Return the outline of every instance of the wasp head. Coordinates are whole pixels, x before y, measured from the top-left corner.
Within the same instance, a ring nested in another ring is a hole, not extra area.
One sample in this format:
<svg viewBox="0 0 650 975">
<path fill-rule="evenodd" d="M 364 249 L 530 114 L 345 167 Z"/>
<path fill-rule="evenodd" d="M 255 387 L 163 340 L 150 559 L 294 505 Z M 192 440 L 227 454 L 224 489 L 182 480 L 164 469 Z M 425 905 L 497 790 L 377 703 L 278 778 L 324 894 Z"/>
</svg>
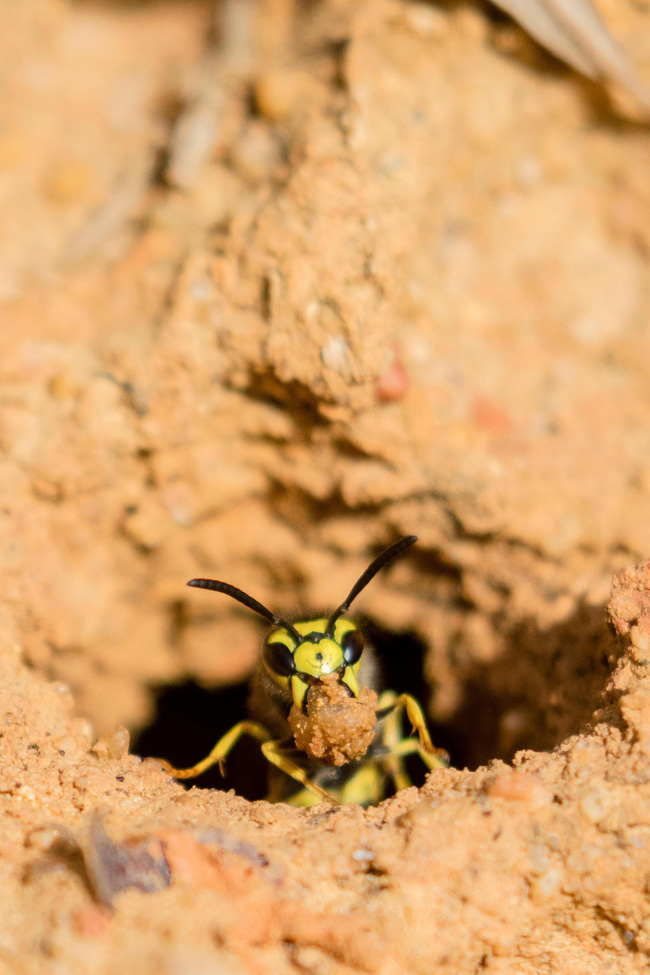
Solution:
<svg viewBox="0 0 650 975">
<path fill-rule="evenodd" d="M 330 619 L 318 618 L 294 623 L 290 631 L 284 626 L 274 628 L 266 639 L 263 652 L 263 663 L 271 678 L 279 685 L 289 691 L 293 703 L 305 711 L 309 687 L 321 681 L 324 676 L 336 675 L 351 697 L 359 697 L 357 677 L 364 645 L 362 633 L 350 619 L 338 618 L 330 628 Z"/>
<path fill-rule="evenodd" d="M 376 557 L 358 579 L 346 598 L 330 616 L 291 623 L 273 613 L 253 597 L 231 584 L 215 580 L 199 578 L 191 580 L 187 585 L 220 592 L 230 596 L 268 620 L 274 627 L 265 642 L 263 654 L 264 666 L 274 682 L 289 692 L 293 704 L 306 712 L 308 689 L 335 674 L 351 698 L 359 698 L 357 675 L 363 650 L 363 636 L 354 623 L 345 617 L 351 603 L 382 567 L 402 553 L 417 540 L 416 536 L 405 536 Z"/>
</svg>

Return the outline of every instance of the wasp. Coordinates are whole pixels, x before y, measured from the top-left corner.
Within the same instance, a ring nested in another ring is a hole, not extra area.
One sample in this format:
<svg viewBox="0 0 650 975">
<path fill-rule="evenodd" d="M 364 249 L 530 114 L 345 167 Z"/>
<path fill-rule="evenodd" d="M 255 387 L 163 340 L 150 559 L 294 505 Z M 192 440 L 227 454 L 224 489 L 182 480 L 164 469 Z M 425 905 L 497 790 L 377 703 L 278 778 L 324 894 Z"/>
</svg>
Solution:
<svg viewBox="0 0 650 975">
<path fill-rule="evenodd" d="M 373 804 L 392 792 L 411 785 L 403 759 L 416 753 L 429 770 L 449 763 L 447 753 L 433 746 L 421 706 L 413 696 L 388 690 L 376 694 L 377 668 L 371 647 L 364 647 L 364 634 L 347 614 L 353 601 L 383 567 L 403 553 L 418 539 L 412 535 L 401 538 L 372 561 L 331 616 L 289 621 L 275 614 L 250 595 L 229 583 L 205 578 L 190 579 L 188 586 L 226 594 L 266 619 L 273 627 L 266 637 L 252 681 L 249 708 L 252 717 L 238 723 L 217 742 L 207 757 L 190 768 L 177 770 L 164 760 L 160 761 L 176 779 L 194 778 L 216 764 L 223 771 L 226 758 L 241 737 L 247 734 L 257 740 L 270 767 L 268 799 L 304 806 L 319 802 Z M 402 726 L 404 712 L 417 738 L 404 735 Z"/>
</svg>

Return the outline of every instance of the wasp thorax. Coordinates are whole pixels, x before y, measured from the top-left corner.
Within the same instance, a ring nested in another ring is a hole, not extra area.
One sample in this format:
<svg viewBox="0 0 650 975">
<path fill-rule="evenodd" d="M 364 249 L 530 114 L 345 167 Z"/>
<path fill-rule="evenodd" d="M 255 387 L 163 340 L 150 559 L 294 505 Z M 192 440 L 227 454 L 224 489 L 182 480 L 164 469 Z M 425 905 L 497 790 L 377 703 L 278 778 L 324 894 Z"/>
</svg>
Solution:
<svg viewBox="0 0 650 975">
<path fill-rule="evenodd" d="M 336 674 L 321 677 L 319 682 L 311 685 L 307 693 L 307 713 L 294 703 L 288 718 L 294 737 L 296 746 L 311 758 L 318 759 L 326 764 L 340 766 L 363 757 L 372 743 L 375 731 L 377 694 L 369 688 L 362 688 L 358 697 L 351 697 L 346 687 L 339 682 Z"/>
</svg>

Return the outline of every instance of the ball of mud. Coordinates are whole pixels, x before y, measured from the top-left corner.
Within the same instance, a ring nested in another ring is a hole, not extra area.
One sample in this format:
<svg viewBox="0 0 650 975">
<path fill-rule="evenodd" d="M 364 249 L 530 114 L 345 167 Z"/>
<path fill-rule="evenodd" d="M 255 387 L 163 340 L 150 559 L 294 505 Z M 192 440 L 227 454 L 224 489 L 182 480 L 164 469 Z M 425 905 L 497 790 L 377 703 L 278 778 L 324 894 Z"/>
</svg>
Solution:
<svg viewBox="0 0 650 975">
<path fill-rule="evenodd" d="M 364 756 L 373 740 L 375 731 L 377 696 L 370 688 L 362 688 L 358 698 L 352 698 L 344 685 L 340 683 L 336 675 L 332 674 L 323 678 L 321 683 L 310 686 L 307 696 L 307 714 L 294 704 L 288 718 L 298 748 L 306 752 L 309 757 L 317 759 L 328 765 L 340 766 Z"/>
</svg>

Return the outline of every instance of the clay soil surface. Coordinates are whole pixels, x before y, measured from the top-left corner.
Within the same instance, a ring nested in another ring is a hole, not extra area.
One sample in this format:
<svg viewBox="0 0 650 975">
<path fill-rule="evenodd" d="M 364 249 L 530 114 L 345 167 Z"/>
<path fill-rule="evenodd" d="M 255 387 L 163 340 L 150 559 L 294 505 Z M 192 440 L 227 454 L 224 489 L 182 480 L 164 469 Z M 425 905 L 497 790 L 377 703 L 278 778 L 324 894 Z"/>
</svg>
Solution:
<svg viewBox="0 0 650 975">
<path fill-rule="evenodd" d="M 650 268 L 650 133 L 600 86 L 575 75 L 494 8 L 471 2 L 225 0 L 215 3 L 25 0 L 4 4 L 0 60 L 0 974 L 133 972 L 196 975 L 295 973 L 632 975 L 650 967 Z M 265 771 L 254 748 L 230 756 L 225 790 L 217 773 L 187 791 L 152 756 L 191 766 L 244 712 L 244 683 L 260 652 L 261 620 L 223 596 L 185 588 L 195 575 L 226 579 L 286 616 L 336 607 L 380 548 L 409 533 L 420 543 L 374 580 L 356 604 L 392 689 L 417 694 L 451 763 L 378 805 L 299 808 L 265 802 Z M 646 81 L 650 81 L 650 7 L 639 0 L 601 4 L 607 23 Z"/>
</svg>

